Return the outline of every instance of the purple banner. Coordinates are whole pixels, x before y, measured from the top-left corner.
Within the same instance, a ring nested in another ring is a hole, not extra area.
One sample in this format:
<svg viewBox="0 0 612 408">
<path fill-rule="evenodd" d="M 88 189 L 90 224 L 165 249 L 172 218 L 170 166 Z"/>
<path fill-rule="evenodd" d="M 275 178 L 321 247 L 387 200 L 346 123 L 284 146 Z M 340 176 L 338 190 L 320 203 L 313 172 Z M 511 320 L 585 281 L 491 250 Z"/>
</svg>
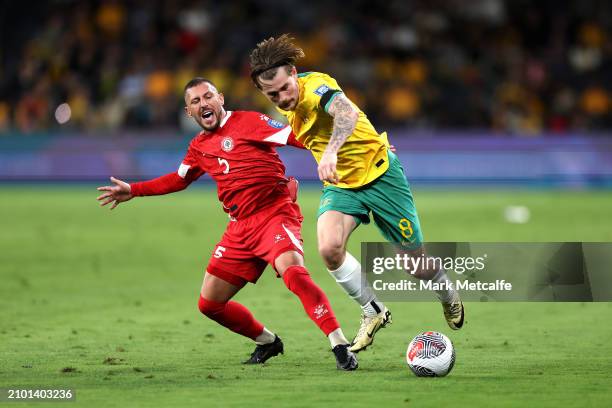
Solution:
<svg viewBox="0 0 612 408">
<path fill-rule="evenodd" d="M 504 137 L 484 133 L 475 135 L 444 133 L 396 133 L 389 136 L 395 146 L 408 178 L 412 183 L 443 184 L 469 183 L 474 184 L 545 184 L 575 187 L 590 186 L 612 186 L 612 139 L 605 137 L 542 137 L 538 138 Z M 130 134 L 122 137 L 104 138 L 77 136 L 63 137 L 7 138 L 0 141 L 0 179 L 7 181 L 32 180 L 51 181 L 74 180 L 98 180 L 113 175 L 134 180 L 154 177 L 176 170 L 186 150 L 190 139 L 171 135 L 139 135 Z M 304 181 L 317 181 L 316 164 L 309 151 L 286 147 L 278 149 L 287 167 L 287 174 Z"/>
</svg>

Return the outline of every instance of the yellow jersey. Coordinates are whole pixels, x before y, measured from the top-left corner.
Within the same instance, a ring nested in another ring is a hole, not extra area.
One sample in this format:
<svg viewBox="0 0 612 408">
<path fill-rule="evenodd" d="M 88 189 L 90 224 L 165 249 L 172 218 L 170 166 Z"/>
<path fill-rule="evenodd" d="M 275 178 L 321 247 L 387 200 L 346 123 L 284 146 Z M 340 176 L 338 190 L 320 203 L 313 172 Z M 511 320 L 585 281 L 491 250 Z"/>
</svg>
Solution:
<svg viewBox="0 0 612 408">
<path fill-rule="evenodd" d="M 328 107 L 336 96 L 342 91 L 337 82 L 327 74 L 315 72 L 306 72 L 298 75 L 299 99 L 295 110 L 289 111 L 278 109 L 287 119 L 296 137 L 313 154 L 318 164 L 331 137 L 333 128 L 333 117 L 327 113 Z M 339 180 L 337 187 L 354 189 L 366 185 L 385 173 L 389 165 L 387 153 L 389 144 L 386 133 L 379 134 L 363 112 L 355 106 L 359 113 L 359 117 L 355 129 L 338 151 L 337 172 Z"/>
</svg>

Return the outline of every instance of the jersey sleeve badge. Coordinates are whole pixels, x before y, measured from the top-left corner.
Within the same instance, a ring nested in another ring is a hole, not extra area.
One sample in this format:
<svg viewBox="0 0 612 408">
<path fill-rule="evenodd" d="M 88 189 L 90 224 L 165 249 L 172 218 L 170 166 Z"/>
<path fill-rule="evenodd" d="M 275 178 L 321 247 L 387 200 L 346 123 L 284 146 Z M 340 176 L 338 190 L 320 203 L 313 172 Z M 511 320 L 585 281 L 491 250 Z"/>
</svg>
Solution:
<svg viewBox="0 0 612 408">
<path fill-rule="evenodd" d="M 281 122 L 273 119 L 269 119 L 267 122 L 268 125 L 274 128 L 279 129 L 280 129 L 284 127 L 286 125 Z"/>
<path fill-rule="evenodd" d="M 315 89 L 314 93 L 319 96 L 321 96 L 323 95 L 330 89 L 329 86 L 325 85 L 322 85 Z"/>
</svg>

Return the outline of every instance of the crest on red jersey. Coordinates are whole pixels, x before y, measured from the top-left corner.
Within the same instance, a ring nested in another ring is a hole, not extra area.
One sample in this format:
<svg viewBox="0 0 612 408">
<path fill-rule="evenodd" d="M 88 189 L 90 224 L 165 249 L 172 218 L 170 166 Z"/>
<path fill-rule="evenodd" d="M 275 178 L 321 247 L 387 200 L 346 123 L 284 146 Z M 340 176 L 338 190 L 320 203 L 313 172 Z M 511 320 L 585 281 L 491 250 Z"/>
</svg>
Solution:
<svg viewBox="0 0 612 408">
<path fill-rule="evenodd" d="M 230 137 L 226 137 L 222 139 L 221 145 L 222 149 L 227 152 L 231 151 L 232 150 L 234 146 L 234 142 L 232 138 Z"/>
</svg>

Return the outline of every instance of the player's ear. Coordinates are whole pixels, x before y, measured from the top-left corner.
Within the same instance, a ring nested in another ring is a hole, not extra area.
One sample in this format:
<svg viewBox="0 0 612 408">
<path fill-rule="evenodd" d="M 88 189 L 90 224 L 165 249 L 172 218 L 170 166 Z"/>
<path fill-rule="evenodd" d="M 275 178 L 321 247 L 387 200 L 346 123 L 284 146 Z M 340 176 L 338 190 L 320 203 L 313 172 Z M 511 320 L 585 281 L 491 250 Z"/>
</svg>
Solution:
<svg viewBox="0 0 612 408">
<path fill-rule="evenodd" d="M 292 65 L 291 68 L 290 75 L 294 77 L 298 76 L 297 75 L 297 71 L 296 67 Z"/>
<path fill-rule="evenodd" d="M 224 106 L 224 97 L 223 93 L 220 93 L 218 94 L 219 96 L 221 106 Z"/>
<path fill-rule="evenodd" d="M 186 115 L 190 117 L 192 116 L 190 111 L 189 110 L 187 106 L 184 107 L 185 113 L 188 114 Z"/>
</svg>

